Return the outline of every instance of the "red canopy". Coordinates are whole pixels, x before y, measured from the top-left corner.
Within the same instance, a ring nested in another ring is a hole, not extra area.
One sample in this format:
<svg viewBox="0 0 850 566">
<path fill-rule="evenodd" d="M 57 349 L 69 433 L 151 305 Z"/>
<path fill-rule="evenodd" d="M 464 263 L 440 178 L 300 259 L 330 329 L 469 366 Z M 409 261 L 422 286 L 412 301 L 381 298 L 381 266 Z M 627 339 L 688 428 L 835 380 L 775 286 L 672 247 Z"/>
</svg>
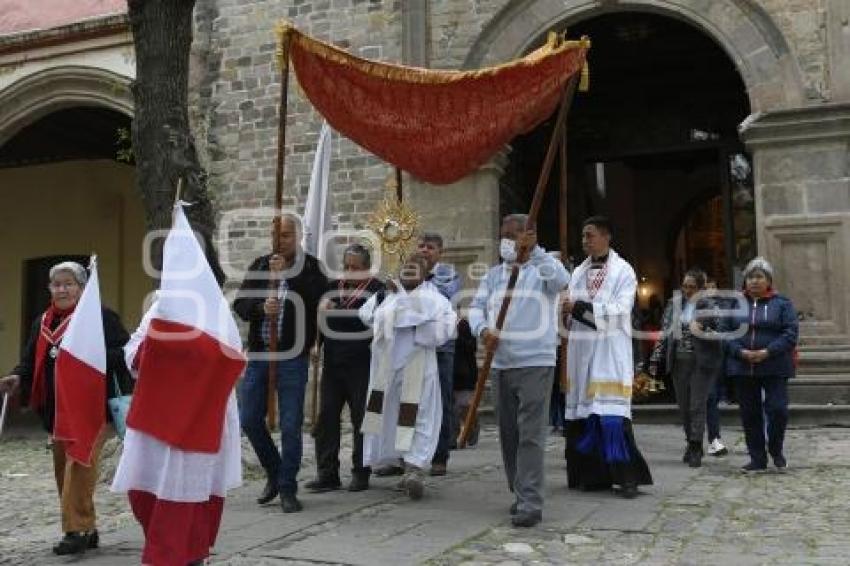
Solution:
<svg viewBox="0 0 850 566">
<path fill-rule="evenodd" d="M 281 27 L 281 62 L 284 69 L 289 61 L 306 96 L 334 129 L 388 162 L 427 182 L 443 185 L 456 181 L 478 168 L 515 136 L 529 131 L 550 116 L 561 100 L 567 80 L 584 68 L 590 40 L 566 41 L 551 33 L 547 44 L 523 58 L 500 66 L 471 71 L 432 70 L 381 63 L 355 57 L 335 47 L 302 34 L 287 24 Z"/>
</svg>

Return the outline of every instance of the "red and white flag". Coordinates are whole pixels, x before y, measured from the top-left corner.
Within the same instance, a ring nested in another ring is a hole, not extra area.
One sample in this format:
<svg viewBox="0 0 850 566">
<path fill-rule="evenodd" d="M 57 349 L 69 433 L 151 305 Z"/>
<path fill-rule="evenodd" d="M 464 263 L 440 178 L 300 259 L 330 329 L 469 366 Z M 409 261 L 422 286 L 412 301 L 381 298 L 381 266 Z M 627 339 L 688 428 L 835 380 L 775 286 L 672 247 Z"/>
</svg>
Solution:
<svg viewBox="0 0 850 566">
<path fill-rule="evenodd" d="M 84 465 L 90 465 L 95 441 L 106 423 L 106 352 L 96 259 L 93 255 L 90 265 L 90 275 L 60 346 L 55 364 L 55 386 L 56 392 L 54 438 L 64 441 L 66 456 Z"/>
<path fill-rule="evenodd" d="M 186 451 L 216 453 L 219 449 L 227 400 L 247 361 L 241 350 L 241 339 L 232 313 L 180 204 L 175 206 L 174 223 L 164 244 L 161 285 L 156 302 L 146 317 L 151 321 L 133 364 L 138 371 L 138 378 L 127 422 L 128 426 L 154 437 L 169 445 Z"/>
</svg>

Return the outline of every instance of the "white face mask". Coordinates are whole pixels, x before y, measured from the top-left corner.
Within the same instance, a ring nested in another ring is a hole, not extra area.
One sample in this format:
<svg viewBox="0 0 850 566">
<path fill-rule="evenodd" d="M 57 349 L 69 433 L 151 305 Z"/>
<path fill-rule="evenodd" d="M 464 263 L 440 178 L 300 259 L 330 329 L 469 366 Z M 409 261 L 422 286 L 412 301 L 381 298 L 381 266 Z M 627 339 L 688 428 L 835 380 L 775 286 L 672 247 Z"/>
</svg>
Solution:
<svg viewBox="0 0 850 566">
<path fill-rule="evenodd" d="M 500 242 L 500 256 L 506 263 L 511 263 L 515 262 L 517 258 L 516 243 L 514 240 L 507 238 L 502 238 Z"/>
</svg>

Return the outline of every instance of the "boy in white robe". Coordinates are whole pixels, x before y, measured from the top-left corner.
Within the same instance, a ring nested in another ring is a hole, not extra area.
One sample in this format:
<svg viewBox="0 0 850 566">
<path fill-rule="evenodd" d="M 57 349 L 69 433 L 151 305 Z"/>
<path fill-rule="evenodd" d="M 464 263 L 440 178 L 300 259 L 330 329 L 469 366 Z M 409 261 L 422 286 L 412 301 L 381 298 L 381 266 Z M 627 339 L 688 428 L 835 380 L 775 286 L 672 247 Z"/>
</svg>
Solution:
<svg viewBox="0 0 850 566">
<path fill-rule="evenodd" d="M 652 485 L 652 479 L 647 465 L 636 445 L 631 425 L 631 401 L 634 372 L 631 331 L 631 316 L 637 285 L 634 269 L 610 247 L 611 230 L 609 221 L 603 217 L 591 217 L 585 221 L 582 234 L 583 247 L 588 256 L 576 269 L 570 282 L 568 298 L 563 302 L 564 312 L 568 314 L 569 342 L 567 356 L 568 387 L 566 397 L 568 487 L 587 490 L 606 489 L 618 484 L 622 496 L 629 498 L 637 496 L 637 485 Z"/>
<path fill-rule="evenodd" d="M 364 435 L 363 466 L 391 465 L 403 458 L 406 470 L 401 485 L 413 500 L 423 496 L 423 468 L 430 464 L 437 447 L 442 420 L 442 411 L 436 348 L 455 336 L 457 318 L 449 302 L 433 284 L 424 280 L 429 263 L 423 256 L 416 254 L 408 259 L 400 270 L 399 285 L 390 285 L 391 292 L 374 294 L 360 310 L 360 319 L 374 330 L 367 406 L 362 428 Z"/>
</svg>

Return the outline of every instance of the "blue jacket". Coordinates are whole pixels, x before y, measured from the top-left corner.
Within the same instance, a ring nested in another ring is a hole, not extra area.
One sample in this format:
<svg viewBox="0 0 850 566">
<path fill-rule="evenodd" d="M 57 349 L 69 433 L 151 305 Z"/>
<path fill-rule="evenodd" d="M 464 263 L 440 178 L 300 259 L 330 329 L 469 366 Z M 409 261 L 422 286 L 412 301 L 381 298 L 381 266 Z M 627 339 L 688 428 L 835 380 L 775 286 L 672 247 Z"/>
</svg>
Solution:
<svg viewBox="0 0 850 566">
<path fill-rule="evenodd" d="M 795 372 L 794 363 L 794 353 L 798 338 L 798 325 L 797 314 L 793 305 L 789 299 L 777 294 L 771 294 L 755 301 L 751 297 L 746 297 L 747 305 L 746 313 L 733 318 L 729 330 L 733 331 L 746 327 L 746 333 L 740 337 L 727 342 L 727 376 L 766 376 L 793 377 Z M 768 349 L 769 357 L 760 363 L 751 365 L 742 358 L 741 353 L 743 349 L 754 350 Z"/>
</svg>

